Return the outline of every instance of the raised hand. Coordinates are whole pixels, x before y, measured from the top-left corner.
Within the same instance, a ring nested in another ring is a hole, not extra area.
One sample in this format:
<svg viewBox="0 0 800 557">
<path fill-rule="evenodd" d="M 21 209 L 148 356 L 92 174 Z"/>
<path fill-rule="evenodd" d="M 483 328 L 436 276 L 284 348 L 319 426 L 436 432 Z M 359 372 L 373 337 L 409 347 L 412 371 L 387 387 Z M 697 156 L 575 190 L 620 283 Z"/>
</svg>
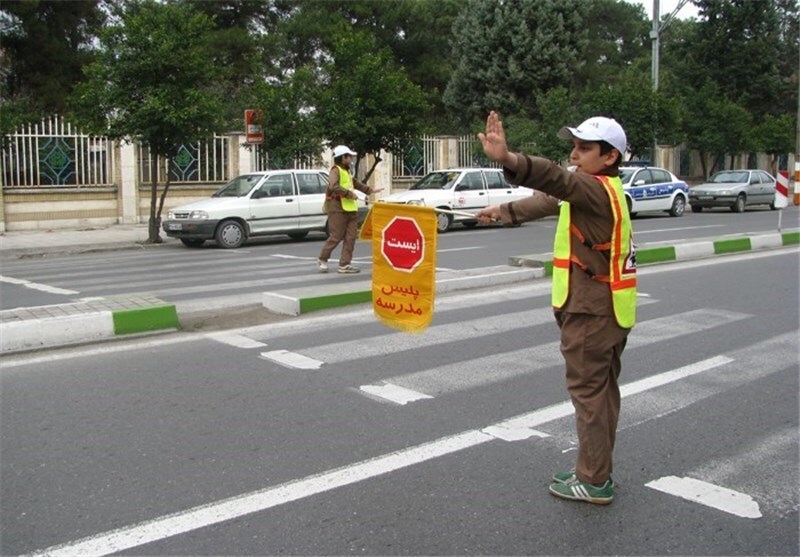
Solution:
<svg viewBox="0 0 800 557">
<path fill-rule="evenodd" d="M 487 119 L 486 128 L 486 132 L 477 134 L 482 144 L 484 151 L 488 158 L 496 162 L 504 162 L 508 154 L 508 147 L 506 141 L 503 125 L 499 115 L 495 111 L 491 111 Z"/>
</svg>

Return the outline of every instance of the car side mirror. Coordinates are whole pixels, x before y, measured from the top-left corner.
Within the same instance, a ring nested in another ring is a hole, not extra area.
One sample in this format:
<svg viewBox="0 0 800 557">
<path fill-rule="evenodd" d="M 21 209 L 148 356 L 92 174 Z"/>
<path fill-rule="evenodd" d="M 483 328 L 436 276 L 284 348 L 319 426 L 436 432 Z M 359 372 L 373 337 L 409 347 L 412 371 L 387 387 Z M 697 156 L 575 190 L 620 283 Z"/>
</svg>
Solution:
<svg viewBox="0 0 800 557">
<path fill-rule="evenodd" d="M 640 179 L 640 180 L 635 181 L 634 185 L 638 186 L 645 185 L 645 181 L 644 179 Z"/>
<path fill-rule="evenodd" d="M 458 184 L 460 185 L 456 186 L 455 191 L 465 191 L 469 189 L 469 186 L 464 184 Z"/>
<path fill-rule="evenodd" d="M 262 198 L 267 197 L 267 192 L 261 189 L 257 189 L 259 190 L 254 191 L 251 197 L 251 199 L 258 199 Z"/>
</svg>

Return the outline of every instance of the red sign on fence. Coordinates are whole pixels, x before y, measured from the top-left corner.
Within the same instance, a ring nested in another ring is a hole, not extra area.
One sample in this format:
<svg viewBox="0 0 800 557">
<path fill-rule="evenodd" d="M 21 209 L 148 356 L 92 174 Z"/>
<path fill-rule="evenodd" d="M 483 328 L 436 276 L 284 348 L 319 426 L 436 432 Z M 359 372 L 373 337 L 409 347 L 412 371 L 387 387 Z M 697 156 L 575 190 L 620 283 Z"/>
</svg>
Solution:
<svg viewBox="0 0 800 557">
<path fill-rule="evenodd" d="M 264 124 L 263 110 L 249 110 L 245 110 L 245 121 L 246 143 L 249 144 L 261 144 L 264 140 L 264 132 L 263 128 Z"/>
</svg>

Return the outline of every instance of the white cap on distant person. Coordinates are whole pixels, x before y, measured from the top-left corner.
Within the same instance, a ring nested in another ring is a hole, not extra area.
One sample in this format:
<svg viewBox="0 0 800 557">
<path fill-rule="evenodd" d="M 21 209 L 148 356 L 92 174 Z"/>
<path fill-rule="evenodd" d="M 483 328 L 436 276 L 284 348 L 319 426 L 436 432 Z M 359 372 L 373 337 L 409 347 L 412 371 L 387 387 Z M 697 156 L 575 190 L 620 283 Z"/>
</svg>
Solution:
<svg viewBox="0 0 800 557">
<path fill-rule="evenodd" d="M 585 141 L 604 141 L 608 143 L 619 151 L 622 156 L 627 149 L 627 141 L 625 132 L 619 123 L 615 120 L 611 118 L 597 116 L 589 118 L 580 124 L 577 128 L 567 127 L 561 128 L 558 133 L 558 137 L 565 139 L 570 139 L 574 138 Z"/>
<path fill-rule="evenodd" d="M 333 150 L 333 154 L 334 158 L 344 155 L 348 155 L 355 156 L 358 154 L 351 150 L 345 145 L 336 145 Z"/>
</svg>

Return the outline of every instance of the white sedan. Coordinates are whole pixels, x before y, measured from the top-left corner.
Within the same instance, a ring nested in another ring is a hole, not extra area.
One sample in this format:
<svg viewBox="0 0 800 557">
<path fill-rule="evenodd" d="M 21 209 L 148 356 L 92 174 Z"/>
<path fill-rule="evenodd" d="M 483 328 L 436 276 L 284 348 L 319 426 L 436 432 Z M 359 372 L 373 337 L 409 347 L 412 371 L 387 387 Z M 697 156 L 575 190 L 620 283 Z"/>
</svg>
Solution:
<svg viewBox="0 0 800 557">
<path fill-rule="evenodd" d="M 532 189 L 512 185 L 505 181 L 501 168 L 456 168 L 431 172 L 405 191 L 390 195 L 382 201 L 395 203 L 420 205 L 448 210 L 475 214 L 480 210 L 488 206 L 517 200 L 534 194 Z M 455 221 L 472 228 L 478 221 L 465 215 L 456 215 L 444 213 L 437 213 L 437 227 L 439 232 L 446 232 Z"/>
</svg>

